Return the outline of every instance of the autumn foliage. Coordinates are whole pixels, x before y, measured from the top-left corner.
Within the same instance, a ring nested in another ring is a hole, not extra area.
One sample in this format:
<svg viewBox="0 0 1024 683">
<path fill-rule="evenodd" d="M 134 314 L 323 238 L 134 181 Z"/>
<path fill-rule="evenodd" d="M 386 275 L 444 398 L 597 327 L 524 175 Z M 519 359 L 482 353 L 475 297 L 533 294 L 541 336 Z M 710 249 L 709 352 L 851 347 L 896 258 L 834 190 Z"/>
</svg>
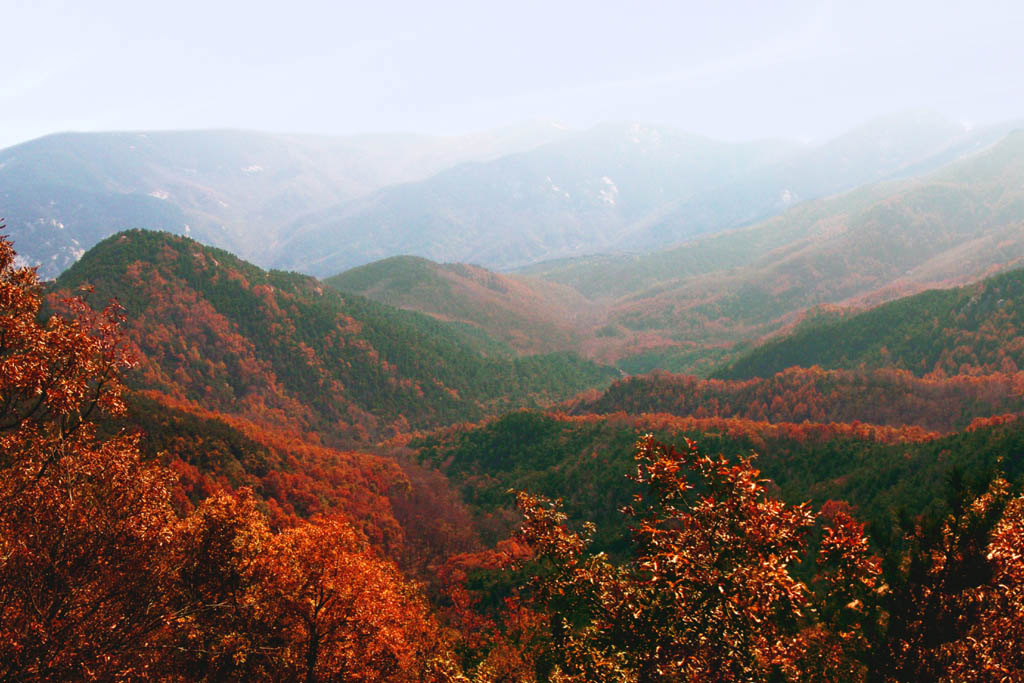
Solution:
<svg viewBox="0 0 1024 683">
<path fill-rule="evenodd" d="M 616 381 L 604 393 L 590 392 L 564 404 L 566 410 L 574 414 L 626 412 L 630 414 L 663 413 L 696 418 L 732 418 L 775 423 L 851 423 L 856 422 L 893 426 L 917 426 L 930 431 L 949 432 L 966 427 L 972 419 L 1024 411 L 1024 372 L 991 372 L 974 375 L 916 377 L 910 371 L 891 368 L 847 370 L 839 369 L 826 370 L 816 366 L 811 368 L 792 367 L 762 378 L 740 379 L 702 379 L 691 376 L 657 372 Z"/>
<path fill-rule="evenodd" d="M 320 517 L 274 533 L 248 491 L 217 490 L 182 519 L 171 506 L 174 472 L 142 459 L 137 435 L 99 436 L 93 420 L 102 413 L 115 415 L 124 411 L 120 373 L 132 363 L 119 330 L 116 304 L 97 315 L 79 298 L 65 299 L 56 313 L 41 323 L 41 296 L 33 269 L 16 267 L 10 242 L 0 237 L 0 541 L 0 677 L 11 680 L 343 680 L 418 680 L 443 645 L 419 592 L 342 517 Z"/>
<path fill-rule="evenodd" d="M 974 492 L 954 476 L 941 515 L 904 515 L 893 528 L 872 537 L 854 505 L 830 499 L 816 515 L 808 503 L 785 503 L 776 495 L 784 486 L 761 477 L 748 445 L 768 445 L 777 479 L 810 465 L 822 479 L 848 480 L 844 457 L 882 472 L 874 457 L 906 462 L 938 461 L 998 433 L 1012 446 L 1018 419 L 989 416 L 946 440 L 921 427 L 779 421 L 841 404 L 851 376 L 812 370 L 783 373 L 772 392 L 793 404 L 792 410 L 760 416 L 760 384 L 700 384 L 679 377 L 620 384 L 614 391 L 670 385 L 655 405 L 688 391 L 722 394 L 698 401 L 705 413 L 586 416 L 517 412 L 480 427 L 452 427 L 440 436 L 395 439 L 407 463 L 324 447 L 313 430 L 330 412 L 304 413 L 274 429 L 268 425 L 299 403 L 269 380 L 253 395 L 244 362 L 250 344 L 196 301 L 191 319 L 187 297 L 166 304 L 194 330 L 237 345 L 235 359 L 206 357 L 201 381 L 184 370 L 198 350 L 182 339 L 124 339 L 116 303 L 97 313 L 77 295 L 45 303 L 34 270 L 16 266 L 10 243 L 0 237 L 0 680 L 333 681 L 792 681 L 1019 680 L 1024 677 L 1024 496 L 999 473 Z M 611 552 L 598 547 L 596 526 L 571 520 L 561 502 L 521 491 L 517 516 L 496 502 L 510 481 L 577 487 L 576 511 L 586 494 L 609 503 L 628 484 L 590 438 L 632 439 L 638 430 L 674 434 L 677 448 L 646 435 L 637 442 L 630 477 L 638 490 L 621 509 L 627 538 Z M 951 395 L 971 404 L 1015 401 L 1018 377 L 936 381 L 926 413 Z M 127 408 L 122 373 L 134 364 L 132 348 L 170 353 L 174 359 L 148 368 L 181 392 L 139 391 Z M 259 396 L 231 416 L 218 412 L 212 390 Z M 420 575 L 438 569 L 433 604 L 393 559 Z M 692 432 L 733 450 L 732 456 L 707 454 L 682 435 Z M 263 303 L 302 302 L 260 289 Z M 499 536 L 493 547 L 481 549 L 477 534 Z M 757 412 L 733 415 L 732 399 Z M 186 251 L 203 273 L 212 272 L 194 251 Z M 285 350 L 316 365 L 300 345 Z M 500 538 L 506 521 L 519 527 L 511 538 Z M 919 382 L 895 372 L 889 385 Z M 479 504 L 468 508 L 453 486 Z"/>
<path fill-rule="evenodd" d="M 944 519 L 933 535 L 918 527 L 909 529 L 895 566 L 883 572 L 883 561 L 871 548 L 865 530 L 841 504 L 828 505 L 818 520 L 807 505 L 787 505 L 771 497 L 749 459 L 736 461 L 704 455 L 689 440 L 678 450 L 646 436 L 637 443 L 635 481 L 645 488 L 623 512 L 632 522 L 633 552 L 620 563 L 591 548 L 593 524 L 573 529 L 559 502 L 520 492 L 517 503 L 525 519 L 515 539 L 530 552 L 496 554 L 492 565 L 525 573 L 530 579 L 516 590 L 521 599 L 506 602 L 506 623 L 515 624 L 514 614 L 531 614 L 532 638 L 526 642 L 513 628 L 480 665 L 494 668 L 493 652 L 501 653 L 505 669 L 536 669 L 541 679 L 564 681 L 794 681 L 1017 680 L 1023 674 L 1021 538 L 1024 533 L 1024 497 L 1011 498 L 1005 481 L 996 480 L 988 492 Z M 821 534 L 813 559 L 805 557 L 818 521 Z M 814 564 L 810 582 L 800 578 L 799 566 L 808 560 Z"/>
<path fill-rule="evenodd" d="M 525 519 L 520 538 L 534 549 L 544 568 L 535 583 L 538 597 L 550 615 L 555 665 L 574 680 L 744 680 L 768 678 L 774 672 L 795 674 L 795 662 L 800 653 L 799 626 L 810 601 L 807 589 L 787 571 L 798 557 L 814 518 L 807 506 L 787 506 L 766 496 L 755 469 L 747 462 L 734 463 L 699 455 L 691 442 L 682 453 L 644 437 L 637 445 L 637 482 L 646 485 L 651 501 L 640 497 L 624 512 L 633 519 L 634 553 L 626 564 L 616 565 L 601 554 L 587 554 L 588 533 L 568 531 L 565 517 L 552 502 L 521 493 L 518 500 Z"/>
</svg>

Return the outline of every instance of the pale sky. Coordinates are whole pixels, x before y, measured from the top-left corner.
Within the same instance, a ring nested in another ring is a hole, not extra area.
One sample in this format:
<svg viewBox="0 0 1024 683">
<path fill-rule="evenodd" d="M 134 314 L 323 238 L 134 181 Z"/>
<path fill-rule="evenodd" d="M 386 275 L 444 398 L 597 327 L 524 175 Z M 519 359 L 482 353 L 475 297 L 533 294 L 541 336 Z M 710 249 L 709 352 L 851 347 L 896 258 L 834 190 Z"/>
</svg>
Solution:
<svg viewBox="0 0 1024 683">
<path fill-rule="evenodd" d="M 390 131 L 461 133 L 532 120 L 556 120 L 576 128 L 611 120 L 667 124 L 686 131 L 732 140 L 766 137 L 821 139 L 874 117 L 908 109 L 932 109 L 959 121 L 980 124 L 1024 116 L 1024 2 L 875 1 L 629 2 L 528 1 L 326 2 L 315 0 L 236 1 L 0 0 L 3 53 L 0 65 L 0 148 L 56 131 L 232 127 L 274 131 L 337 134 Z"/>
</svg>

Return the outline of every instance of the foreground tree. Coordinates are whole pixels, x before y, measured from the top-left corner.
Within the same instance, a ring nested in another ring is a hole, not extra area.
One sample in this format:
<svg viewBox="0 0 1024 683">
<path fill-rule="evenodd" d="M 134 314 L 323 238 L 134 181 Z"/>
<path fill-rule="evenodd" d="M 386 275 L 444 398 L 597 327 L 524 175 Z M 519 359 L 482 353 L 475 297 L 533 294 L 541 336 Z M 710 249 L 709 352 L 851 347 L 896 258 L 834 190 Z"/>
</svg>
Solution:
<svg viewBox="0 0 1024 683">
<path fill-rule="evenodd" d="M 1011 681 L 1024 679 L 1024 524 L 1024 497 L 1012 498 L 1009 482 L 997 477 L 982 495 L 957 507 L 932 530 L 917 523 L 904 540 L 908 547 L 892 574 L 893 589 L 884 601 L 887 617 L 873 664 L 874 675 L 884 680 Z"/>
<path fill-rule="evenodd" d="M 633 519 L 633 554 L 622 564 L 588 551 L 593 525 L 571 530 L 558 502 L 520 493 L 517 501 L 525 518 L 517 539 L 532 550 L 531 558 L 508 563 L 531 574 L 528 603 L 544 620 L 547 637 L 543 652 L 516 651 L 521 660 L 531 662 L 541 680 L 578 681 L 848 681 L 963 680 L 1007 681 L 1024 679 L 1024 497 L 1013 498 L 1008 482 L 996 478 L 984 495 L 959 504 L 933 528 L 919 519 L 904 539 L 883 581 L 882 561 L 871 553 L 864 529 L 841 505 L 826 505 L 813 580 L 807 586 L 792 575 L 815 519 L 805 505 L 788 506 L 771 498 L 748 459 L 733 463 L 701 455 L 689 440 L 680 451 L 646 437 L 637 442 L 637 481 L 647 487 L 624 512 Z"/>
<path fill-rule="evenodd" d="M 97 315 L 78 297 L 56 302 L 57 312 L 41 322 L 42 297 L 34 270 L 17 266 L 10 242 L 0 236 L 0 677 L 19 679 L 129 678 L 142 676 L 152 662 L 151 643 L 165 625 L 161 588 L 167 582 L 167 570 L 159 561 L 172 541 L 173 518 L 168 503 L 168 478 L 164 472 L 140 461 L 135 437 L 122 435 L 100 440 L 90 420 L 102 411 L 115 414 L 122 411 L 120 372 L 132 362 L 117 330 L 120 316 L 114 304 Z"/>
<path fill-rule="evenodd" d="M 557 503 L 520 493 L 518 501 L 525 518 L 519 538 L 534 549 L 539 565 L 534 587 L 550 618 L 552 659 L 560 674 L 581 680 L 762 680 L 774 675 L 796 678 L 794 666 L 805 646 L 800 633 L 809 600 L 809 590 L 788 571 L 804 548 L 804 537 L 815 519 L 806 505 L 788 506 L 769 497 L 749 460 L 734 464 L 699 454 L 692 441 L 680 452 L 646 437 L 637 442 L 638 482 L 646 485 L 650 498 L 637 497 L 636 504 L 625 511 L 636 520 L 633 530 L 635 552 L 627 563 L 615 566 L 605 555 L 586 553 L 591 527 L 581 533 L 570 531 Z"/>
<path fill-rule="evenodd" d="M 992 533 L 986 558 L 992 563 L 993 577 L 989 583 L 974 590 L 973 598 L 980 606 L 978 619 L 968 626 L 966 636 L 945 651 L 950 666 L 945 676 L 950 680 L 966 680 L 971 679 L 993 681 L 1024 680 L 1024 497 L 1018 497 L 1009 502 L 1002 517 Z"/>
<path fill-rule="evenodd" d="M 344 520 L 325 517 L 278 534 L 256 571 L 263 581 L 256 588 L 256 600 L 265 607 L 269 623 L 289 643 L 278 655 L 279 671 L 289 680 L 402 681 L 418 680 L 430 657 L 439 647 L 439 635 L 424 600 L 403 579 L 394 565 L 377 557 Z"/>
</svg>

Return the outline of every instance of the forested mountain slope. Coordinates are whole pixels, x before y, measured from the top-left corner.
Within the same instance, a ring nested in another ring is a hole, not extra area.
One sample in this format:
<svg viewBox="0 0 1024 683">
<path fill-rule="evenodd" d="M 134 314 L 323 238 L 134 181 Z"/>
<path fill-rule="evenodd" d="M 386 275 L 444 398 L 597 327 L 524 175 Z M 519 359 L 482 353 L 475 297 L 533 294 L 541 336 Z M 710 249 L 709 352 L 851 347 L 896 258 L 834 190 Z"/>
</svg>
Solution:
<svg viewBox="0 0 1024 683">
<path fill-rule="evenodd" d="M 599 547 L 624 548 L 627 536 L 617 509 L 632 502 L 627 477 L 635 469 L 629 452 L 639 433 L 654 433 L 659 440 L 678 443 L 685 437 L 697 440 L 703 452 L 742 456 L 758 453 L 756 465 L 777 486 L 783 499 L 795 502 L 810 500 L 817 506 L 831 499 L 846 501 L 861 513 L 863 519 L 887 526 L 900 508 L 915 514 L 944 509 L 948 477 L 958 469 L 971 486 L 984 488 L 992 474 L 1000 469 L 1016 481 L 1024 474 L 1024 423 L 1018 420 L 992 422 L 944 437 L 918 429 L 898 429 L 867 425 L 771 423 L 734 418 L 683 418 L 666 415 L 568 415 L 523 411 L 479 425 L 448 428 L 415 440 L 410 444 L 419 459 L 441 469 L 461 491 L 492 541 L 500 538 L 517 523 L 508 489 L 527 490 L 562 499 L 571 517 L 596 521 Z"/>
<path fill-rule="evenodd" d="M 792 367 L 765 377 L 740 380 L 702 379 L 692 376 L 656 372 L 615 381 L 605 392 L 590 391 L 563 404 L 563 408 L 573 414 L 604 414 L 622 412 L 629 414 L 663 413 L 686 417 L 710 417 L 737 418 L 770 422 L 861 423 L 896 426 L 912 425 L 940 432 L 950 432 L 967 427 L 975 419 L 1024 411 L 1024 373 L 995 373 L 982 376 L 967 376 L 920 378 L 905 370 L 886 368 L 847 370 L 824 370 L 817 366 L 808 368 Z"/>
<path fill-rule="evenodd" d="M 355 293 L 392 306 L 426 313 L 442 320 L 459 321 L 474 326 L 519 352 L 533 352 L 569 349 L 577 345 L 581 332 L 596 315 L 583 297 L 570 288 L 534 278 L 496 273 L 477 266 L 462 264 L 439 264 L 419 257 L 397 256 L 354 268 L 323 281 L 343 292 Z"/>
<path fill-rule="evenodd" d="M 244 416 L 257 422 L 297 424 L 331 441 L 364 443 L 398 431 L 481 417 L 514 406 L 562 399 L 582 389 L 608 382 L 613 372 L 567 353 L 511 359 L 481 355 L 478 334 L 416 313 L 397 310 L 355 295 L 344 295 L 307 276 L 259 269 L 221 250 L 205 247 L 191 240 L 162 233 L 131 231 L 107 238 L 59 279 L 58 288 L 73 289 L 87 283 L 96 287 L 94 298 L 103 301 L 114 296 L 125 306 L 129 336 L 143 360 L 134 385 L 193 402 L 209 410 Z"/>
<path fill-rule="evenodd" d="M 1024 270 L 1015 270 L 963 287 L 944 290 L 932 290 L 893 301 L 870 310 L 842 317 L 823 318 L 801 326 L 790 334 L 768 342 L 752 350 L 715 374 L 724 378 L 764 377 L 794 365 L 816 365 L 827 368 L 892 367 L 905 369 L 919 376 L 930 374 L 944 375 L 1013 372 L 1024 366 Z"/>
</svg>

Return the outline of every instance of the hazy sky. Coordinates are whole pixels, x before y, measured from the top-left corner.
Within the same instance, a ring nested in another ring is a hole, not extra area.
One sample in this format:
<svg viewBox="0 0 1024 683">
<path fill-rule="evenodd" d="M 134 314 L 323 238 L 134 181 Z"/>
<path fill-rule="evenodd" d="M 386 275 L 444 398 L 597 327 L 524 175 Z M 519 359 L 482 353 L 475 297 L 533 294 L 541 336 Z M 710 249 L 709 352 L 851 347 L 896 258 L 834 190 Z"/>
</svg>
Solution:
<svg viewBox="0 0 1024 683">
<path fill-rule="evenodd" d="M 1024 2 L 885 1 L 629 2 L 428 1 L 420 2 L 218 1 L 0 0 L 3 54 L 0 66 L 0 147 L 56 131 L 220 127 L 341 134 L 373 131 L 464 132 L 535 119 L 552 119 L 580 128 L 604 120 L 640 120 L 727 139 L 773 136 L 822 138 L 875 116 L 911 108 L 931 108 L 965 122 L 980 123 L 1024 116 Z"/>
</svg>

